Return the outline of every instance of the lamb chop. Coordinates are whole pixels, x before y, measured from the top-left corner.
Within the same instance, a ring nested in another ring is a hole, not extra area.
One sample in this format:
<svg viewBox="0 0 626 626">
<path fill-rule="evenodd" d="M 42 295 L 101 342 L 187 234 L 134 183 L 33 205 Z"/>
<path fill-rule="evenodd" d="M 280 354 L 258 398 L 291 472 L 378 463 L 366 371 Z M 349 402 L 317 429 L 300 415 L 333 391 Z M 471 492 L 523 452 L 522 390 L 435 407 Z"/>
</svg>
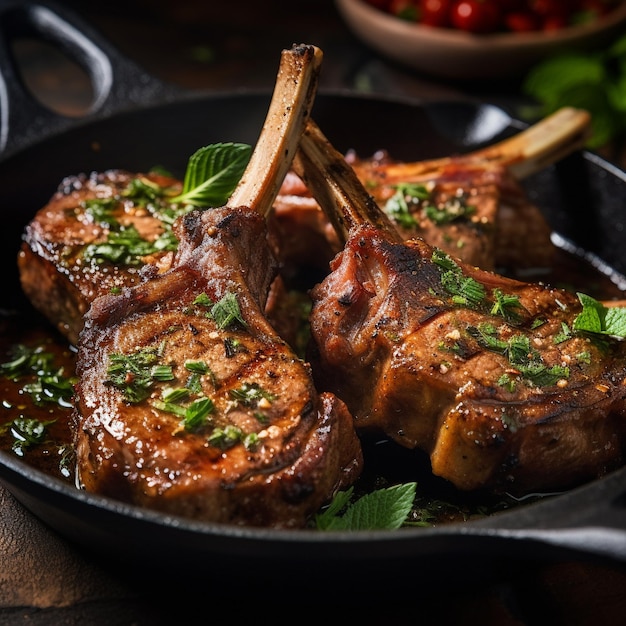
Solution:
<svg viewBox="0 0 626 626">
<path fill-rule="evenodd" d="M 75 430 L 78 476 L 82 488 L 135 504 L 200 520 L 241 525 L 300 528 L 336 490 L 350 484 L 359 474 L 363 457 L 346 405 L 330 393 L 317 394 L 308 364 L 297 358 L 264 317 L 264 303 L 277 266 L 268 247 L 265 217 L 296 151 L 298 141 L 313 101 L 322 52 L 313 46 L 299 45 L 283 52 L 277 82 L 263 129 L 242 180 L 225 207 L 188 213 L 177 223 L 178 251 L 170 269 L 116 295 L 102 295 L 92 302 L 78 344 Z"/>
<path fill-rule="evenodd" d="M 538 207 L 529 201 L 520 181 L 555 162 L 584 144 L 589 132 L 590 115 L 585 111 L 566 107 L 513 137 L 469 154 L 413 163 L 394 162 L 384 150 L 370 159 L 360 159 L 352 152 L 345 156 L 368 191 L 386 211 L 404 238 L 417 236 L 467 262 L 485 269 L 540 271 L 552 265 L 554 248 L 550 240 L 551 230 Z M 305 184 L 291 172 L 286 179 L 275 205 L 272 225 L 285 264 L 295 266 L 304 263 L 328 262 L 341 248 L 342 244 Z"/>
<path fill-rule="evenodd" d="M 312 290 L 311 334 L 314 342 L 310 358 L 319 388 L 329 390 L 345 401 L 360 432 L 383 433 L 404 447 L 423 449 L 430 457 L 433 473 L 450 481 L 461 490 L 485 490 L 517 492 L 565 488 L 599 475 L 623 462 L 626 454 L 626 342 L 574 331 L 574 322 L 582 308 L 578 295 L 564 290 L 514 280 L 471 266 L 416 237 L 405 241 L 357 179 L 354 172 L 313 123 L 309 122 L 293 167 L 309 187 L 346 244 L 332 262 L 330 274 Z"/>
<path fill-rule="evenodd" d="M 156 172 L 133 173 L 122 170 L 109 170 L 65 177 L 48 203 L 41 208 L 26 227 L 18 258 L 18 266 L 22 289 L 36 309 L 44 313 L 53 325 L 75 345 L 83 323 L 83 316 L 94 298 L 140 282 L 144 266 L 158 267 L 161 272 L 170 267 L 176 243 L 164 217 L 173 210 L 166 197 L 174 197 L 182 191 L 182 181 Z"/>
</svg>

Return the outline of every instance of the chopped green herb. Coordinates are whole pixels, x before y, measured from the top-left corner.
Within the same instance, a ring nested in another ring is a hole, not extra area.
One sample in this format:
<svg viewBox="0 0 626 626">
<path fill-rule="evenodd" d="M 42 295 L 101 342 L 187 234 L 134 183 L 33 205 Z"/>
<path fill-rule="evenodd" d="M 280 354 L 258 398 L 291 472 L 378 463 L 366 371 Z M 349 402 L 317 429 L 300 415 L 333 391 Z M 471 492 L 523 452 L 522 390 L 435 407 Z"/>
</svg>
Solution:
<svg viewBox="0 0 626 626">
<path fill-rule="evenodd" d="M 556 335 L 553 340 L 554 344 L 558 344 L 568 340 L 572 337 L 572 332 L 568 325 L 564 322 L 562 322 L 561 327 L 561 332 Z"/>
<path fill-rule="evenodd" d="M 497 384 L 502 387 L 506 388 L 510 393 L 514 392 L 516 386 L 516 382 L 509 374 L 505 373 L 498 378 Z"/>
<path fill-rule="evenodd" d="M 246 450 L 252 450 L 256 449 L 259 444 L 260 439 L 257 433 L 250 433 L 245 436 L 243 440 L 243 444 Z"/>
<path fill-rule="evenodd" d="M 410 228 L 417 225 L 417 221 L 413 215 L 409 204 L 417 206 L 421 201 L 426 200 L 431 196 L 424 184 L 404 183 L 396 185 L 396 192 L 387 201 L 384 207 L 385 212 L 389 215 L 392 220 L 406 228 Z"/>
<path fill-rule="evenodd" d="M 234 388 L 229 391 L 230 397 L 243 405 L 249 407 L 256 408 L 261 400 L 264 400 L 271 403 L 275 400 L 275 396 L 262 388 L 261 386 L 256 383 L 244 383 L 238 388 Z"/>
<path fill-rule="evenodd" d="M 215 407 L 213 402 L 210 398 L 202 397 L 191 403 L 186 409 L 184 419 L 184 425 L 187 430 L 194 430 L 199 428 L 205 424 L 209 415 L 212 413 Z"/>
<path fill-rule="evenodd" d="M 188 360 L 184 364 L 185 368 L 191 372 L 201 374 L 206 374 L 210 371 L 209 367 L 205 361 L 194 361 Z"/>
<path fill-rule="evenodd" d="M 210 308 L 214 303 L 207 294 L 203 292 L 194 299 L 193 304 L 201 307 Z"/>
<path fill-rule="evenodd" d="M 11 422 L 9 426 L 14 438 L 12 449 L 18 456 L 23 456 L 26 450 L 36 445 L 44 443 L 47 437 L 47 427 L 56 420 L 42 421 L 30 418 L 18 417 Z"/>
<path fill-rule="evenodd" d="M 163 402 L 168 403 L 179 403 L 189 398 L 190 394 L 190 390 L 183 387 L 177 388 L 164 388 L 161 395 Z"/>
<path fill-rule="evenodd" d="M 116 198 L 111 197 L 105 198 L 94 198 L 83 200 L 79 205 L 94 223 L 104 225 L 110 228 L 119 228 L 119 223 L 113 214 L 118 202 Z"/>
<path fill-rule="evenodd" d="M 430 204 L 424 205 L 424 212 L 427 218 L 437 225 L 444 225 L 462 219 L 466 219 L 476 212 L 476 207 L 472 205 L 467 204 L 466 197 L 463 195 L 455 198 L 451 198 L 437 206 Z"/>
<path fill-rule="evenodd" d="M 236 295 L 229 292 L 223 296 L 220 300 L 211 307 L 210 314 L 220 329 L 226 328 L 236 321 L 245 327 L 246 323 L 242 316 L 237 299 Z"/>
<path fill-rule="evenodd" d="M 149 397 L 155 381 L 164 381 L 174 379 L 171 367 L 162 365 L 158 363 L 160 357 L 162 353 L 163 345 L 157 348 L 151 347 L 141 349 L 132 354 L 113 353 L 109 354 L 109 361 L 106 384 L 110 384 L 121 391 L 126 401 L 130 403 L 138 403 Z"/>
<path fill-rule="evenodd" d="M 518 296 L 504 293 L 498 288 L 493 290 L 492 294 L 494 298 L 494 303 L 490 312 L 493 315 L 499 315 L 508 320 L 515 320 L 519 319 L 519 315 L 518 310 L 522 307 Z"/>
<path fill-rule="evenodd" d="M 16 344 L 10 352 L 10 361 L 0 364 L 0 372 L 7 378 L 15 382 L 27 377 L 32 379 L 23 385 L 23 391 L 29 394 L 36 405 L 52 403 L 64 408 L 71 408 L 76 377 L 65 376 L 63 368 L 57 368 L 54 363 L 54 353 L 44 351 L 42 346 L 30 348 L 22 344 Z"/>
<path fill-rule="evenodd" d="M 110 231 L 105 241 L 88 245 L 84 250 L 83 255 L 87 261 L 92 261 L 97 263 L 108 262 L 116 265 L 131 266 L 137 266 L 143 264 L 141 258 L 164 250 L 177 250 L 177 241 L 170 232 L 152 242 L 141 237 L 138 231 L 134 226 L 130 225 L 117 230 Z"/>
<path fill-rule="evenodd" d="M 145 206 L 156 202 L 164 196 L 164 189 L 154 182 L 144 177 L 132 177 L 123 193 L 122 191 L 122 196 L 132 199 L 137 206 Z"/>
<path fill-rule="evenodd" d="M 559 380 L 568 379 L 570 372 L 568 367 L 556 366 L 549 367 L 543 363 L 540 353 L 531 347 L 529 337 L 519 334 L 512 336 L 506 341 L 497 338 L 497 329 L 490 324 L 482 324 L 478 327 L 468 327 L 468 333 L 476 339 L 484 348 L 507 357 L 511 365 L 528 383 L 538 386 L 547 386 L 556 384 Z M 512 381 L 501 377 L 497 383 L 512 390 Z"/>
<path fill-rule="evenodd" d="M 229 425 L 223 428 L 215 428 L 208 438 L 208 443 L 223 450 L 233 447 L 243 439 L 244 435 L 240 428 L 233 425 Z"/>
</svg>

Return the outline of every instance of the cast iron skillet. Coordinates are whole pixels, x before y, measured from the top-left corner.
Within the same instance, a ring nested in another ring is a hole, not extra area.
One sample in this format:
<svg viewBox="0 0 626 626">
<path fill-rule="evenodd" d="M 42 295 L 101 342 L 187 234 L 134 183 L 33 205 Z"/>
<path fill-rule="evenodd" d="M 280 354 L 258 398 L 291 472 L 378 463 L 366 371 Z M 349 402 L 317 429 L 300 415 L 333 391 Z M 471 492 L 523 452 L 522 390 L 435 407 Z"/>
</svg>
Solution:
<svg viewBox="0 0 626 626">
<path fill-rule="evenodd" d="M 326 533 L 242 528 L 195 522 L 153 512 L 80 491 L 27 465 L 7 453 L 0 453 L 0 480 L 27 509 L 66 538 L 85 547 L 99 559 L 125 564 L 154 562 L 184 571 L 187 585 L 191 572 L 222 579 L 231 575 L 254 582 L 276 574 L 284 586 L 291 579 L 298 585 L 338 581 L 344 589 L 350 579 L 362 589 L 415 584 L 427 577 L 430 581 L 472 577 L 530 559 L 583 558 L 626 562 L 626 468 L 560 496 L 472 522 L 391 532 Z M 269 102 L 270 93 L 182 93 L 154 79 L 123 57 L 86 24 L 47 1 L 1 4 L 0 79 L 1 118 L 0 197 L 3 226 L 0 230 L 0 252 L 5 270 L 2 308 L 27 307 L 20 293 L 15 259 L 24 225 L 50 197 L 64 176 L 84 171 L 123 168 L 138 171 L 159 164 L 182 176 L 188 156 L 202 145 L 219 141 L 256 142 Z M 366 156 L 383 147 L 399 158 L 409 160 L 449 155 L 490 143 L 525 127 L 492 105 L 460 102 L 431 104 L 320 92 L 312 116 L 340 151 L 352 148 Z M 616 269 L 616 279 L 626 271 L 625 173 L 593 154 L 584 151 L 526 181 L 530 196 L 545 211 L 556 232 L 572 245 L 581 246 L 598 261 Z M 31 34 L 55 43 L 85 68 L 92 77 L 96 96 L 92 113 L 79 120 L 62 118 L 39 105 L 22 85 L 9 52 L 9 34 Z"/>
</svg>

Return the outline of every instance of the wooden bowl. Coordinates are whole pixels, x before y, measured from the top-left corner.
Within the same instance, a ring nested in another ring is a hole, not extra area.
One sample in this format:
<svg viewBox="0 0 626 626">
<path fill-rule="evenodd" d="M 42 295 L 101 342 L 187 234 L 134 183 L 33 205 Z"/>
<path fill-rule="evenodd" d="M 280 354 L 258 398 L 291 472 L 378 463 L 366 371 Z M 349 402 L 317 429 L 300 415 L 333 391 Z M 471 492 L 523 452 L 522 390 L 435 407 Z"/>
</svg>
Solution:
<svg viewBox="0 0 626 626">
<path fill-rule="evenodd" d="M 362 0 L 335 0 L 338 11 L 354 34 L 372 48 L 388 58 L 433 76 L 455 79 L 482 79 L 518 76 L 542 59 L 563 51 L 574 50 L 591 50 L 605 44 L 626 31 L 626 1 L 602 18 L 594 22 L 549 32 L 474 34 L 453 29 L 431 27 L 409 22 L 377 9 Z"/>
</svg>

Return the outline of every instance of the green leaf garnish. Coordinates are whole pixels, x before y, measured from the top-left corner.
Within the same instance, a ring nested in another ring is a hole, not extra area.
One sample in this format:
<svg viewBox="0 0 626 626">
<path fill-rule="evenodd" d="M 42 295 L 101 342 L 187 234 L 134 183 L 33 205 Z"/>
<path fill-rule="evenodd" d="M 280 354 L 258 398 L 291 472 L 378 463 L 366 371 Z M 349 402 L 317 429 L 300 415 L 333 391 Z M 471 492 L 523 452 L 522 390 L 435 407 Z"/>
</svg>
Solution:
<svg viewBox="0 0 626 626">
<path fill-rule="evenodd" d="M 257 407 L 261 400 L 265 400 L 271 404 L 275 399 L 275 396 L 256 383 L 243 383 L 240 387 L 231 389 L 229 394 L 232 399 L 245 406 L 254 408 Z"/>
<path fill-rule="evenodd" d="M 41 346 L 31 348 L 21 344 L 16 344 L 12 349 L 10 354 L 11 360 L 0 364 L 0 372 L 6 378 L 16 382 L 24 378 L 30 379 L 22 387 L 23 391 L 31 396 L 32 401 L 39 406 L 50 403 L 54 403 L 63 408 L 71 408 L 76 377 L 65 376 L 63 368 L 56 367 L 53 353 L 45 351 Z"/>
<path fill-rule="evenodd" d="M 228 425 L 223 428 L 215 428 L 208 438 L 208 443 L 221 449 L 224 450 L 232 447 L 244 439 L 244 434 L 241 429 L 233 425 Z"/>
<path fill-rule="evenodd" d="M 23 456 L 25 451 L 34 446 L 45 442 L 47 437 L 47 427 L 56 420 L 45 421 L 29 418 L 19 417 L 11 422 L 10 429 L 14 438 L 12 449 L 19 456 Z"/>
<path fill-rule="evenodd" d="M 573 330 L 619 337 L 626 337 L 626 307 L 607 307 L 590 296 L 581 293 L 577 293 L 579 300 L 584 307 L 574 321 L 573 326 Z"/>
<path fill-rule="evenodd" d="M 170 199 L 172 203 L 182 203 L 200 207 L 212 207 L 223 206 L 231 195 L 245 170 L 251 155 L 251 145 L 229 142 L 212 144 L 199 149 L 189 159 L 185 175 L 182 194 Z"/>
<path fill-rule="evenodd" d="M 609 47 L 595 51 L 565 51 L 560 54 L 553 55 L 540 62 L 529 71 L 522 85 L 523 92 L 537 101 L 540 109 L 539 114 L 545 116 L 565 106 L 572 106 L 587 110 L 591 115 L 592 134 L 587 143 L 588 147 L 597 148 L 626 135 L 626 118 L 623 114 L 626 110 L 626 35 L 622 35 Z"/>
<path fill-rule="evenodd" d="M 453 303 L 458 305 L 465 306 L 476 309 L 485 302 L 486 296 L 486 292 L 484 286 L 472 278 L 464 275 L 459 265 L 446 253 L 438 249 L 434 249 L 432 257 L 432 262 L 445 270 L 441 276 L 441 282 L 442 286 L 452 297 Z"/>
<path fill-rule="evenodd" d="M 392 220 L 406 228 L 410 228 L 416 226 L 417 222 L 411 211 L 409 204 L 416 205 L 430 197 L 428 190 L 423 184 L 407 183 L 401 183 L 396 186 L 396 192 L 387 201 L 384 207 L 385 212 L 390 216 Z"/>
<path fill-rule="evenodd" d="M 316 527 L 320 530 L 392 530 L 400 528 L 406 520 L 410 512 L 414 502 L 417 484 L 413 482 L 376 490 L 363 496 L 354 502 L 350 503 L 353 491 L 352 487 L 345 491 L 337 494 L 327 509 L 315 516 Z"/>
</svg>

